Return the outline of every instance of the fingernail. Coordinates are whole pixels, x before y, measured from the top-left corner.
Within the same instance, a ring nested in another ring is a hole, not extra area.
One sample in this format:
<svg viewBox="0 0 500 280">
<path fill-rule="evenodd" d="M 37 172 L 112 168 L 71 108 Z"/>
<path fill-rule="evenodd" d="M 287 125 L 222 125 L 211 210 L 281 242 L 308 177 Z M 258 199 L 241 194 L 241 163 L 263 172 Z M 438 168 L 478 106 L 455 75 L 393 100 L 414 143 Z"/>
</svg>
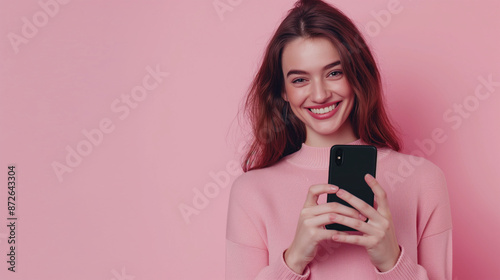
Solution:
<svg viewBox="0 0 500 280">
<path fill-rule="evenodd" d="M 369 219 L 361 214 L 359 214 L 359 219 L 363 221 L 367 221 L 365 220 Z"/>
<path fill-rule="evenodd" d="M 370 174 L 366 174 L 366 176 L 369 181 L 373 181 L 374 177 Z"/>
<path fill-rule="evenodd" d="M 333 221 L 335 220 L 336 216 L 335 214 L 331 214 L 330 216 L 330 220 Z"/>
<path fill-rule="evenodd" d="M 339 190 L 336 194 L 338 195 L 336 196 L 341 196 L 346 192 L 344 190 L 340 189 Z"/>
<path fill-rule="evenodd" d="M 338 190 L 338 187 L 336 186 L 332 186 L 331 185 L 330 190 L 334 191 Z"/>
</svg>

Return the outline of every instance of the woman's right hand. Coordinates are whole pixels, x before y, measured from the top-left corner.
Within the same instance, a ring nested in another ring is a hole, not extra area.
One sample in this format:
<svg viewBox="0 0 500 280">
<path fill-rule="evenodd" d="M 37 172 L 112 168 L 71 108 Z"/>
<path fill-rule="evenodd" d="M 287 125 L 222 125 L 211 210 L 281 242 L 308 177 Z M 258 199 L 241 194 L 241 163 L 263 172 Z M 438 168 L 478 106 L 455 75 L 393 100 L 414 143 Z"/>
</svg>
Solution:
<svg viewBox="0 0 500 280">
<path fill-rule="evenodd" d="M 307 265 L 315 258 L 318 248 L 319 243 L 323 240 L 332 240 L 333 234 L 347 234 L 347 233 L 331 230 L 327 230 L 324 226 L 332 223 L 332 219 L 336 213 L 365 221 L 366 217 L 362 216 L 356 209 L 346 206 L 336 202 L 320 204 L 319 206 L 317 202 L 320 194 L 326 194 L 335 193 L 340 189 L 336 186 L 327 184 L 321 184 L 317 185 L 312 185 L 309 189 L 305 203 L 300 214 L 294 239 L 291 245 L 285 252 L 284 259 L 289 268 L 298 274 L 302 274 Z"/>
</svg>

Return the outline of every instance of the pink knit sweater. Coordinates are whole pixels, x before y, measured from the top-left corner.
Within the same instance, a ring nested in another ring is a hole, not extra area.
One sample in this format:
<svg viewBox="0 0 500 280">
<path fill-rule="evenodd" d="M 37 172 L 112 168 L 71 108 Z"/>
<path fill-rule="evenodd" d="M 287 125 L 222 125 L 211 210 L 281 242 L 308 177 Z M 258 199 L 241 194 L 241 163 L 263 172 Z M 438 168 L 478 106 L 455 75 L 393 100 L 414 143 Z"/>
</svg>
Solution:
<svg viewBox="0 0 500 280">
<path fill-rule="evenodd" d="M 286 157 L 271 167 L 247 172 L 236 179 L 231 190 L 228 213 L 226 243 L 226 280 L 241 279 L 340 279 L 344 280 L 389 279 L 434 279 L 438 280 L 451 279 L 452 269 L 452 228 L 449 202 L 445 179 L 441 170 L 432 163 L 424 159 L 399 153 L 386 148 L 378 149 L 376 178 L 385 190 L 387 194 L 398 241 L 402 252 L 393 270 L 381 273 L 372 265 L 364 247 L 328 241 L 320 244 L 316 257 L 307 267 L 302 275 L 296 274 L 284 262 L 283 253 L 290 245 L 294 237 L 300 211 L 305 201 L 308 188 L 314 184 L 328 183 L 329 148 L 310 147 L 304 144 L 299 151 Z M 318 203 L 326 203 L 326 195 L 322 195 Z M 363 143 L 358 140 L 349 144 L 358 145 Z"/>
</svg>

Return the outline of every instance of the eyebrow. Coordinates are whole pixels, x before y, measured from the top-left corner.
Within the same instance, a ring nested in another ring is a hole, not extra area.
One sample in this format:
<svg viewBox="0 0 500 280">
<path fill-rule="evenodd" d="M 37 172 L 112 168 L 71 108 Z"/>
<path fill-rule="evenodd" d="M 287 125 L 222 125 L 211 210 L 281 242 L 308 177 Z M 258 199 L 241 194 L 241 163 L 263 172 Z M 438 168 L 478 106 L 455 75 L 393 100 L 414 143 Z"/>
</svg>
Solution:
<svg viewBox="0 0 500 280">
<path fill-rule="evenodd" d="M 298 70 L 289 70 L 286 76 L 287 77 L 293 74 L 307 74 L 307 72 L 306 71 Z M 329 69 L 330 68 L 341 64 L 340 60 L 338 60 L 323 67 L 323 70 Z"/>
</svg>

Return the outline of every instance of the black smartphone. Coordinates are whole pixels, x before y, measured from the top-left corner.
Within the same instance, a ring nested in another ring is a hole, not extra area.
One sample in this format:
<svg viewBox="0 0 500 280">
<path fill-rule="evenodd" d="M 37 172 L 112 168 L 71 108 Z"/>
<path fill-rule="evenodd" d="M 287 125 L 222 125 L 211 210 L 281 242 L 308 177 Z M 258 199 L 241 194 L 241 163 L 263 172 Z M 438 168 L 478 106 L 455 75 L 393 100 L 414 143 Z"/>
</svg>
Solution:
<svg viewBox="0 0 500 280">
<path fill-rule="evenodd" d="M 339 188 L 347 190 L 348 192 L 361 199 L 373 207 L 374 195 L 371 189 L 365 181 L 364 176 L 369 173 L 375 178 L 376 172 L 377 150 L 375 146 L 369 145 L 334 145 L 330 151 L 330 157 L 328 183 L 338 186 Z M 341 231 L 356 231 L 355 229 L 339 224 L 327 224 L 324 228 Z M 350 207 L 353 207 L 343 200 L 338 198 L 336 194 L 328 194 L 327 198 L 327 202 L 337 202 Z"/>
</svg>

